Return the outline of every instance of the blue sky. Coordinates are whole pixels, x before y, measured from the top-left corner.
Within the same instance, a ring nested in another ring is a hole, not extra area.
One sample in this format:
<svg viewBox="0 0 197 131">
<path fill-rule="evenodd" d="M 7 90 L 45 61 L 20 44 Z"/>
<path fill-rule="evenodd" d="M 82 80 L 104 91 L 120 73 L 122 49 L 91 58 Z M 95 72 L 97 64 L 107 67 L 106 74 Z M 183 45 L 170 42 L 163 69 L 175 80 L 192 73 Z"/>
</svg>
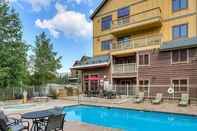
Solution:
<svg viewBox="0 0 197 131">
<path fill-rule="evenodd" d="M 11 6 L 13 6 L 19 14 L 22 22 L 23 27 L 24 39 L 28 44 L 34 45 L 35 40 L 35 36 L 43 31 L 47 33 L 52 42 L 54 46 L 54 50 L 57 52 L 59 56 L 62 56 L 62 63 L 63 67 L 59 72 L 67 72 L 72 65 L 75 60 L 80 59 L 82 55 L 87 55 L 92 56 L 92 24 L 89 18 L 90 15 L 93 11 L 98 5 L 102 0 L 7 0 L 11 2 Z"/>
</svg>

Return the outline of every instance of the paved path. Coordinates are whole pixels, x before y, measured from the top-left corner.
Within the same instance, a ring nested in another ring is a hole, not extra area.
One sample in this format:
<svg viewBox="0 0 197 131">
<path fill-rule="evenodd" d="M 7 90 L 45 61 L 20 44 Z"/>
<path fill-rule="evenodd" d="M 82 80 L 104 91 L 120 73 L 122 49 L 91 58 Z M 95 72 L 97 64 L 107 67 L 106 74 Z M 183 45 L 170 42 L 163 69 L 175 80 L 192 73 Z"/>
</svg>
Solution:
<svg viewBox="0 0 197 131">
<path fill-rule="evenodd" d="M 98 126 L 87 124 L 82 123 L 78 122 L 65 122 L 64 129 L 64 131 L 122 131 L 119 129 L 114 129 L 106 128 L 99 126 Z"/>
</svg>

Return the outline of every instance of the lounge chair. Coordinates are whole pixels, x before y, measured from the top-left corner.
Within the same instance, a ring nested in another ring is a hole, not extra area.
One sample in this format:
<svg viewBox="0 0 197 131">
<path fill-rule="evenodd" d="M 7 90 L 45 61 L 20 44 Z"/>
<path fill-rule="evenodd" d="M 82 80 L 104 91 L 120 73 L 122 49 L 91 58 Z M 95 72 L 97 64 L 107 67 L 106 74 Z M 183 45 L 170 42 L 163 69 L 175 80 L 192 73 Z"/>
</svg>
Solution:
<svg viewBox="0 0 197 131">
<path fill-rule="evenodd" d="M 46 123 L 40 123 L 40 126 L 39 127 L 41 131 L 63 131 L 64 126 L 64 122 L 65 114 L 58 114 L 60 115 L 55 115 L 49 116 L 49 117 Z"/>
<path fill-rule="evenodd" d="M 140 103 L 144 101 L 144 92 L 140 92 L 138 97 L 133 101 L 136 103 Z"/>
<path fill-rule="evenodd" d="M 161 97 L 163 97 L 162 93 L 157 93 L 155 99 L 153 100 L 152 101 L 153 104 L 160 104 L 161 103 L 163 98 Z"/>
<path fill-rule="evenodd" d="M 29 131 L 29 122 L 27 121 L 23 121 L 20 119 L 13 118 L 9 118 L 5 115 L 3 111 L 0 111 L 0 131 L 9 131 L 7 130 L 16 131 L 20 131 L 25 130 Z"/>
<path fill-rule="evenodd" d="M 179 103 L 179 106 L 188 106 L 189 102 L 189 94 L 182 94 L 181 97 L 181 99 Z"/>
</svg>

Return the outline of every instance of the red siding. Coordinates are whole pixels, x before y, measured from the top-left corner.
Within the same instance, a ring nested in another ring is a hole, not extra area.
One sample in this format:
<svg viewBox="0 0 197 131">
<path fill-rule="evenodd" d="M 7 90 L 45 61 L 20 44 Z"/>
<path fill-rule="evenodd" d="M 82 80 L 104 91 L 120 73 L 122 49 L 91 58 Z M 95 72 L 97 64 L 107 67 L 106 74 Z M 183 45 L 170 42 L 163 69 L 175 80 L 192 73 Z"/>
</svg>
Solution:
<svg viewBox="0 0 197 131">
<path fill-rule="evenodd" d="M 183 78 L 188 78 L 189 80 L 190 88 L 190 92 L 192 97 L 197 97 L 197 52 L 197 48 L 192 48 L 194 49 L 189 49 L 189 63 L 183 64 L 171 64 L 171 52 L 169 51 L 164 52 L 154 51 L 149 51 L 139 52 L 139 54 L 150 53 L 150 66 L 139 66 L 138 70 L 139 72 L 139 79 L 146 79 L 150 80 L 150 84 L 153 85 L 170 85 L 172 79 Z M 167 92 L 168 86 L 164 87 L 153 87 L 150 89 L 150 93 L 154 96 L 156 92 Z"/>
</svg>

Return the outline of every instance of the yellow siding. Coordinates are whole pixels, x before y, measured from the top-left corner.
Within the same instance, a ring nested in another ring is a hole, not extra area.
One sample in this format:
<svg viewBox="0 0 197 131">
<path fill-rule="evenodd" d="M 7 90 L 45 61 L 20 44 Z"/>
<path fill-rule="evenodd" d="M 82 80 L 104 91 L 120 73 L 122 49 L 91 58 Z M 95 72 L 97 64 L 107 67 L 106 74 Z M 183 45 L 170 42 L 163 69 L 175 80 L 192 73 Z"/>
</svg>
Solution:
<svg viewBox="0 0 197 131">
<path fill-rule="evenodd" d="M 196 26 L 196 14 L 195 16 L 191 16 L 178 19 L 171 20 L 169 21 L 163 22 L 162 31 L 163 37 L 163 41 L 168 41 L 172 40 L 172 27 L 177 25 L 182 24 L 188 23 L 188 36 L 191 37 L 197 36 L 196 31 L 197 27 Z"/>
<path fill-rule="evenodd" d="M 111 51 L 102 51 L 101 48 L 101 41 L 111 39 L 116 40 L 117 35 L 116 37 L 112 32 L 114 30 L 101 31 L 101 19 L 106 16 L 111 15 L 112 15 L 112 21 L 116 20 L 117 18 L 117 9 L 122 8 L 128 6 L 130 7 L 130 15 L 133 15 L 156 8 L 160 8 L 161 12 L 161 19 L 162 17 L 161 27 L 151 27 L 152 32 L 150 31 L 142 31 L 129 33 L 132 35 L 132 38 L 145 35 L 159 33 L 157 34 L 162 34 L 162 41 L 168 41 L 172 40 L 172 27 L 179 24 L 183 24 L 188 23 L 189 27 L 188 31 L 188 36 L 190 37 L 197 36 L 197 0 L 188 0 L 188 8 L 180 11 L 174 12 L 172 10 L 172 0 L 109 0 L 96 15 L 93 20 L 93 29 L 94 27 L 93 36 L 94 41 L 93 48 L 93 52 L 94 56 L 110 54 L 116 54 L 115 52 Z M 147 47 L 122 51 L 118 52 L 120 53 L 123 52 L 127 53 L 131 52 L 135 52 L 135 51 L 153 48 L 159 48 L 159 46 L 150 46 L 152 47 Z M 129 32 L 125 32 L 126 35 Z M 143 15 L 142 13 L 142 17 L 143 19 Z"/>
</svg>

